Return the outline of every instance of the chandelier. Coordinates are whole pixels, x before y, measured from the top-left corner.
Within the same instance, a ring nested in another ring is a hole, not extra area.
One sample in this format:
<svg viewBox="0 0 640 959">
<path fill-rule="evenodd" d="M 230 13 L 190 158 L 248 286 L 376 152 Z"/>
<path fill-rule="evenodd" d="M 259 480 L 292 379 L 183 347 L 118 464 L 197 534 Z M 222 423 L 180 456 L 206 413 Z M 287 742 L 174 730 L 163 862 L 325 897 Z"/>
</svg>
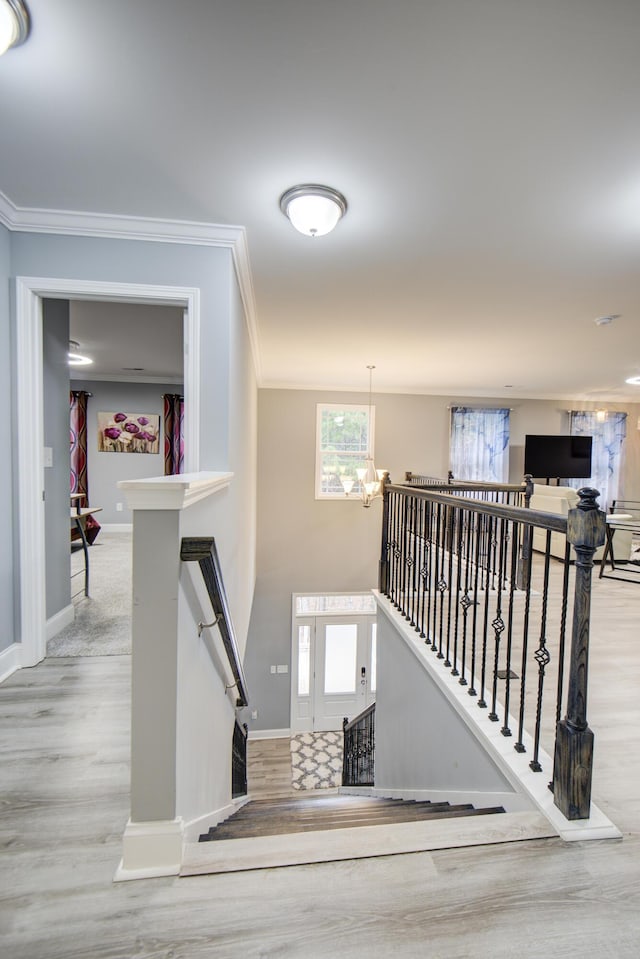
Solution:
<svg viewBox="0 0 640 959">
<path fill-rule="evenodd" d="M 385 469 L 376 469 L 371 452 L 372 373 L 376 366 L 368 365 L 369 375 L 369 391 L 367 445 L 368 449 L 364 467 L 356 470 L 359 494 L 364 507 L 368 508 L 375 499 L 383 496 L 383 486 L 389 471 Z M 356 481 L 348 476 L 341 479 L 345 495 L 349 496 L 354 488 Z"/>
</svg>

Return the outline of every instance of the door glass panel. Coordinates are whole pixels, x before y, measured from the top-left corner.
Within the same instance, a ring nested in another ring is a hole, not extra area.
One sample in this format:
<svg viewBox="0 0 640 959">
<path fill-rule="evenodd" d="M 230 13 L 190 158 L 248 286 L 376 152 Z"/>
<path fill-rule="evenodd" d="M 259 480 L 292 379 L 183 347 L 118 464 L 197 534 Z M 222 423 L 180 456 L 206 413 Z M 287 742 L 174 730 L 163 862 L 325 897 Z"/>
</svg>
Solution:
<svg viewBox="0 0 640 959">
<path fill-rule="evenodd" d="M 300 625 L 298 628 L 298 696 L 308 696 L 310 692 L 310 625 Z"/>
<path fill-rule="evenodd" d="M 325 627 L 325 657 L 324 690 L 325 694 L 354 693 L 356 688 L 357 637 L 358 631 L 357 624 L 332 624 Z"/>
<path fill-rule="evenodd" d="M 304 616 L 332 614 L 341 615 L 366 614 L 373 615 L 376 611 L 376 603 L 374 597 L 370 594 L 335 594 L 333 595 L 300 595 L 296 597 L 295 616 Z"/>
<path fill-rule="evenodd" d="M 371 629 L 371 655 L 370 678 L 370 688 L 372 693 L 376 692 L 377 669 L 377 623 L 373 623 Z"/>
</svg>

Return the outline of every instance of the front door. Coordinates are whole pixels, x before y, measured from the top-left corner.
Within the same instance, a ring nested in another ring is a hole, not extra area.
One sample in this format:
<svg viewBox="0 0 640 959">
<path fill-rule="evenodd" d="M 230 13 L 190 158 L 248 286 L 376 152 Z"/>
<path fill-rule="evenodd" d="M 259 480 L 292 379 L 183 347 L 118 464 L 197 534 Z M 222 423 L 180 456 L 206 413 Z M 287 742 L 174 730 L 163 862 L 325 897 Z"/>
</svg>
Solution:
<svg viewBox="0 0 640 959">
<path fill-rule="evenodd" d="M 333 617 L 315 618 L 314 690 L 313 701 L 313 730 L 337 730 L 341 728 L 344 717 L 353 718 L 375 700 L 376 627 L 375 618 L 370 616 Z"/>
</svg>

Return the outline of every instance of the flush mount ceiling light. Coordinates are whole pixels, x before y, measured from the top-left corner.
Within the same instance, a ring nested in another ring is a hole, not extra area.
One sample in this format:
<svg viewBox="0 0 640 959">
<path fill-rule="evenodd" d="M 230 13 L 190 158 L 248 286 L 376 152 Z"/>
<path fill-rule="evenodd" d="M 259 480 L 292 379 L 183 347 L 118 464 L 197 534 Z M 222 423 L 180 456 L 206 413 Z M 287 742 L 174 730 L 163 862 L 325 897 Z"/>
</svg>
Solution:
<svg viewBox="0 0 640 959">
<path fill-rule="evenodd" d="M 599 326 L 606 326 L 611 324 L 616 320 L 620 318 L 621 314 L 611 314 L 598 317 L 594 320 L 595 324 Z"/>
<path fill-rule="evenodd" d="M 92 364 L 93 360 L 90 358 L 77 352 L 79 348 L 79 342 L 70 339 L 69 343 L 68 362 L 68 366 L 84 366 Z"/>
<path fill-rule="evenodd" d="M 24 43 L 29 33 L 30 25 L 29 14 L 22 0 L 0 0 L 0 55 L 4 53 L 10 48 Z"/>
<path fill-rule="evenodd" d="M 280 209 L 289 219 L 296 230 L 305 235 L 313 237 L 325 235 L 333 230 L 347 209 L 346 199 L 341 193 L 329 187 L 316 184 L 301 184 L 288 189 L 280 198 Z"/>
<path fill-rule="evenodd" d="M 640 386 L 640 375 L 636 375 L 628 378 L 625 381 L 626 384 L 637 386 Z"/>
</svg>

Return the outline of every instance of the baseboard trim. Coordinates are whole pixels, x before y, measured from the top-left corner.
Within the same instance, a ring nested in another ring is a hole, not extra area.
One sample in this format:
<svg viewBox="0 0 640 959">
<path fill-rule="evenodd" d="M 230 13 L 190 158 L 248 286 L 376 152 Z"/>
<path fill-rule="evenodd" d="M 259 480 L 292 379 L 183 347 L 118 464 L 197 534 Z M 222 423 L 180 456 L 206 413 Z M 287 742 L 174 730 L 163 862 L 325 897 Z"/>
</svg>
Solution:
<svg viewBox="0 0 640 959">
<path fill-rule="evenodd" d="M 114 533 L 131 533 L 133 529 L 133 523 L 113 524 L 107 524 L 101 523 L 101 530 L 105 532 Z"/>
<path fill-rule="evenodd" d="M 114 876 L 114 882 L 178 875 L 181 867 L 184 826 L 181 818 L 169 821 L 128 822 L 123 837 L 123 856 Z"/>
<path fill-rule="evenodd" d="M 14 643 L 0 652 L 0 683 L 8 678 L 22 666 L 21 657 L 21 643 Z"/>
<path fill-rule="evenodd" d="M 216 826 L 230 817 L 249 801 L 249 796 L 245 795 L 233 800 L 227 805 L 188 822 L 185 824 L 183 834 L 184 842 L 198 842 L 200 835 L 209 831 L 210 828 Z"/>
<path fill-rule="evenodd" d="M 46 622 L 46 638 L 47 642 L 52 639 L 65 628 L 73 624 L 75 617 L 75 609 L 73 604 L 71 603 L 49 618 Z"/>
<path fill-rule="evenodd" d="M 276 739 L 291 738 L 291 730 L 288 728 L 283 728 L 281 729 L 263 729 L 249 730 L 248 738 L 252 740 L 260 739 Z"/>
</svg>

